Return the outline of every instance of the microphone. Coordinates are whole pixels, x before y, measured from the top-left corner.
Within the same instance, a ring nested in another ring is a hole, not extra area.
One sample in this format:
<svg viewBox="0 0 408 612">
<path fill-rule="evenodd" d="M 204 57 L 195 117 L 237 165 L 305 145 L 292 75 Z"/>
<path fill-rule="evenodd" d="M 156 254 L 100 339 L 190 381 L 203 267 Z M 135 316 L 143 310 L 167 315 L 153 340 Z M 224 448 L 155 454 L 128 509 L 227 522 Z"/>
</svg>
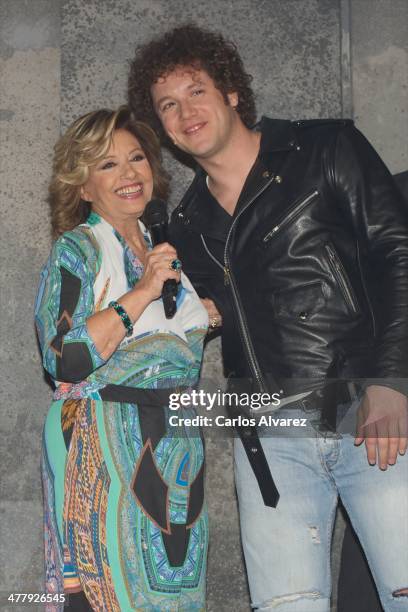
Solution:
<svg viewBox="0 0 408 612">
<path fill-rule="evenodd" d="M 166 205 L 164 201 L 158 198 L 154 198 L 147 203 L 143 216 L 143 219 L 151 235 L 153 246 L 163 243 L 168 241 L 168 235 L 167 231 L 168 225 L 168 221 Z M 171 319 L 177 311 L 176 298 L 178 291 L 176 279 L 169 279 L 164 282 L 162 290 L 162 297 L 166 319 Z"/>
</svg>

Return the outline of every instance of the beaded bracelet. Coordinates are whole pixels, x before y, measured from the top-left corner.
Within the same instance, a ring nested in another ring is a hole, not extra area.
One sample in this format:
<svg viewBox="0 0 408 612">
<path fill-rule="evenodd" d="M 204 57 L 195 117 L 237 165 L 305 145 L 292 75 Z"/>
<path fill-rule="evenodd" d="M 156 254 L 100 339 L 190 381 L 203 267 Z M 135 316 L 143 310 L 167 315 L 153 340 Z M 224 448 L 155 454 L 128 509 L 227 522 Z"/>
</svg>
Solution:
<svg viewBox="0 0 408 612">
<path fill-rule="evenodd" d="M 124 326 L 126 330 L 126 336 L 131 336 L 133 332 L 133 325 L 130 318 L 124 308 L 116 301 L 111 301 L 108 306 L 113 308 L 120 317 Z"/>
</svg>

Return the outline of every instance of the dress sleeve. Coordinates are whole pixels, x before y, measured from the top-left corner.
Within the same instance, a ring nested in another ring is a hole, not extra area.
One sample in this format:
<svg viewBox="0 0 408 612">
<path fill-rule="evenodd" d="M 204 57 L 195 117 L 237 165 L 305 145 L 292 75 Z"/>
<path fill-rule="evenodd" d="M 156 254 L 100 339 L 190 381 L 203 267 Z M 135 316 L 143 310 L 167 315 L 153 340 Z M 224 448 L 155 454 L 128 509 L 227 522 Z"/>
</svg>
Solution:
<svg viewBox="0 0 408 612">
<path fill-rule="evenodd" d="M 100 265 L 98 251 L 88 236 L 75 231 L 64 234 L 55 244 L 48 261 L 42 271 L 35 308 L 35 321 L 43 358 L 43 365 L 47 372 L 55 379 L 62 382 L 79 382 L 85 379 L 96 369 L 106 362 L 99 354 L 87 329 L 86 321 L 94 312 L 94 282 Z"/>
</svg>

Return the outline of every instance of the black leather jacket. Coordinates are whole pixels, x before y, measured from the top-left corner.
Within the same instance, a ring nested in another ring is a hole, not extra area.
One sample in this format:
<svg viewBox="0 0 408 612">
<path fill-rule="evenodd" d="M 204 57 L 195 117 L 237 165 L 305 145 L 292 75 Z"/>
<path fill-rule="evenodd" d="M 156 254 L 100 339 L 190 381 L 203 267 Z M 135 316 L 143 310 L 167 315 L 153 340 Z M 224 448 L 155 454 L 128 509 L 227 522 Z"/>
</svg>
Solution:
<svg viewBox="0 0 408 612">
<path fill-rule="evenodd" d="M 260 124 L 262 134 L 260 154 L 243 191 L 226 238 L 219 235 L 216 214 L 209 216 L 201 197 L 205 175 L 200 169 L 183 199 L 172 215 L 170 234 L 186 272 L 202 297 L 212 297 L 223 315 L 223 355 L 227 375 L 254 379 L 259 389 L 271 392 L 283 389 L 284 395 L 315 388 L 327 377 L 399 379 L 408 377 L 408 221 L 407 208 L 387 169 L 367 140 L 348 120 L 285 121 L 263 118 Z"/>
</svg>

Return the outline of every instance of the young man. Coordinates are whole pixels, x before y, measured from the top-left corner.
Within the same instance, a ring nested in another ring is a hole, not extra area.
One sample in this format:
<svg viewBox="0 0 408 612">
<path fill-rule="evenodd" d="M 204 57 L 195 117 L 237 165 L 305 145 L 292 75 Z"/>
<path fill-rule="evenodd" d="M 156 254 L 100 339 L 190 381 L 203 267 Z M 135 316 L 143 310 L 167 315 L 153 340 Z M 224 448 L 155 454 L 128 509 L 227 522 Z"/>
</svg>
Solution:
<svg viewBox="0 0 408 612">
<path fill-rule="evenodd" d="M 184 267 L 202 297 L 212 299 L 222 316 L 222 345 L 226 373 L 241 388 L 244 380 L 255 392 L 280 393 L 281 403 L 277 415 L 306 421 L 306 433 L 294 437 L 278 431 L 273 437 L 254 427 L 241 427 L 235 446 L 236 479 L 243 545 L 253 607 L 260 611 L 279 609 L 283 612 L 328 612 L 330 605 L 330 570 L 328 561 L 334 512 L 339 494 L 358 533 L 373 572 L 384 610 L 391 612 L 407 608 L 408 493 L 407 488 L 407 405 L 404 383 L 408 373 L 408 220 L 401 198 L 385 166 L 363 136 L 347 120 L 291 121 L 263 119 L 254 130 L 255 108 L 250 79 L 234 46 L 215 34 L 190 25 L 178 28 L 139 49 L 132 64 L 129 82 L 129 100 L 134 113 L 158 129 L 164 142 L 194 158 L 198 165 L 196 177 L 172 217 L 172 237 Z M 357 436 L 336 434 L 336 421 L 347 420 L 358 405 L 358 429 Z"/>
</svg>

